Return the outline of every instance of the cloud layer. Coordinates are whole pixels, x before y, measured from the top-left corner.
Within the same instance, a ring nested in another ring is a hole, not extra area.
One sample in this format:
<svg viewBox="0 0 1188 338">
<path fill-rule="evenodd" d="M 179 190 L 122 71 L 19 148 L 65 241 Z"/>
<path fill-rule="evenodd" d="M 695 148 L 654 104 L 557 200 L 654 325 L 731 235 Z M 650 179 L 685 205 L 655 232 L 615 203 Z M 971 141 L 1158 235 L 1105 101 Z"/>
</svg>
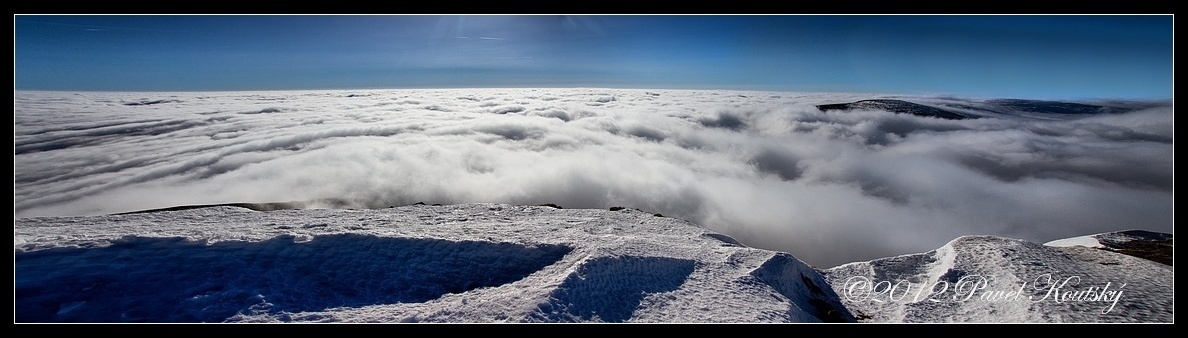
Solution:
<svg viewBox="0 0 1188 338">
<path fill-rule="evenodd" d="M 532 204 L 555 203 L 567 208 L 632 207 L 692 221 L 756 247 L 785 251 L 820 267 L 936 248 L 960 235 L 989 234 L 1038 241 L 1124 229 L 1172 232 L 1172 108 L 1156 107 L 1124 114 L 1042 117 L 1004 114 L 969 120 L 946 120 L 871 110 L 820 112 L 816 104 L 851 102 L 873 96 L 735 91 L 583 89 L 421 89 L 413 90 L 253 92 L 135 93 L 16 92 L 13 189 L 15 217 L 101 214 L 189 204 L 345 199 L 357 207 L 383 207 L 416 203 L 494 202 Z"/>
</svg>

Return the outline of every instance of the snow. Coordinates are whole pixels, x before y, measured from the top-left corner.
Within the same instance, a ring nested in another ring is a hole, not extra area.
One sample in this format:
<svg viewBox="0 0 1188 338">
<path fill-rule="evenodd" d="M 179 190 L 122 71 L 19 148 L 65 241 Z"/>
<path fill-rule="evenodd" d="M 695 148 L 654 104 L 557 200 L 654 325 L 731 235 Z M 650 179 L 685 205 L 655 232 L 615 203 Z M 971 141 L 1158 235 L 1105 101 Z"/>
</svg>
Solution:
<svg viewBox="0 0 1188 338">
<path fill-rule="evenodd" d="M 1170 241 L 1173 237 L 1169 234 L 1136 229 L 1125 230 L 1109 232 L 1052 241 L 1045 243 L 1045 245 L 1054 246 L 1069 246 L 1076 245 L 1088 247 L 1112 249 L 1118 249 L 1133 241 L 1147 241 L 1151 242 Z"/>
<path fill-rule="evenodd" d="M 482 203 L 439 206 L 416 205 L 379 209 L 301 209 L 262 211 L 222 206 L 116 215 L 18 218 L 14 222 L 15 322 L 369 322 L 530 323 L 597 322 L 626 323 L 944 322 L 1036 323 L 1041 322 L 1170 322 L 1172 318 L 1172 266 L 1113 252 L 1077 246 L 1057 247 L 995 236 L 962 236 L 933 251 L 816 269 L 787 253 L 747 247 L 726 236 L 685 221 L 633 209 L 559 209 L 554 207 Z M 1100 236 L 1127 237 L 1135 234 L 1115 233 Z"/>
<path fill-rule="evenodd" d="M 683 221 L 628 208 L 616 211 L 493 204 L 467 204 L 443 206 L 416 205 L 372 210 L 314 209 L 261 212 L 227 206 L 121 215 L 23 218 L 14 221 L 16 320 L 20 322 L 672 322 L 796 322 L 853 321 L 817 271 L 788 254 L 739 246 L 724 236 Z"/>
<path fill-rule="evenodd" d="M 933 251 L 847 264 L 824 270 L 823 274 L 853 314 L 864 322 L 1058 323 L 1173 322 L 1173 270 L 1170 266 L 1145 259 L 1104 250 L 1079 246 L 1060 247 L 995 236 L 963 236 Z M 1084 240 L 1075 238 L 1063 242 L 1068 243 Z"/>
<path fill-rule="evenodd" d="M 1166 322 L 1171 320 L 1171 250 L 1173 129 L 1171 106 L 1155 102 L 1124 114 L 1048 114 L 990 106 L 979 100 L 835 93 L 579 88 L 336 90 L 330 91 L 85 93 L 16 91 L 14 95 L 14 266 L 16 321 L 23 322 L 737 322 Z M 977 119 L 948 120 L 870 109 L 823 112 L 815 105 L 890 98 L 961 111 Z M 963 301 L 922 293 L 880 302 L 852 294 L 867 285 L 982 287 Z M 1074 293 L 1037 289 L 1041 278 L 1064 279 L 1075 276 Z M 1121 295 L 1116 302 L 1084 301 L 1090 287 L 1096 295 Z M 177 211 L 127 212 L 181 206 Z M 1039 292 L 1069 295 L 1057 302 Z"/>
<path fill-rule="evenodd" d="M 1050 246 L 1059 247 L 1080 246 L 1092 248 L 1103 248 L 1105 247 L 1093 234 L 1088 236 L 1082 236 L 1050 241 L 1043 244 Z"/>
</svg>

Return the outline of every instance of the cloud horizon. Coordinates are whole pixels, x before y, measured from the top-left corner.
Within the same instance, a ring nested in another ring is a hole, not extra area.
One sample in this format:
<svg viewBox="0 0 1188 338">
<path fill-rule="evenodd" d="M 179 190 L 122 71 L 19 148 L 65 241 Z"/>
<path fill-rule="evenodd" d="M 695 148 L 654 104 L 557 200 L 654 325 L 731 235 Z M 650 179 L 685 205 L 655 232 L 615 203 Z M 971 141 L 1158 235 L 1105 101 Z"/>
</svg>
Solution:
<svg viewBox="0 0 1188 338">
<path fill-rule="evenodd" d="M 868 109 L 823 112 L 815 105 L 852 102 L 872 95 L 714 90 L 485 88 L 457 89 L 134 93 L 16 92 L 14 151 L 15 217 L 91 215 L 195 204 L 256 203 L 341 199 L 353 207 L 378 208 L 416 203 L 468 203 L 557 204 L 567 208 L 629 207 L 685 219 L 730 236 L 750 246 L 788 252 L 819 267 L 930 250 L 962 235 L 987 234 L 1038 241 L 1126 229 L 1172 232 L 1172 107 L 1154 106 L 1127 113 L 1074 116 L 1003 114 L 968 120 L 947 120 Z M 916 103 L 978 105 L 980 101 L 915 97 Z"/>
</svg>

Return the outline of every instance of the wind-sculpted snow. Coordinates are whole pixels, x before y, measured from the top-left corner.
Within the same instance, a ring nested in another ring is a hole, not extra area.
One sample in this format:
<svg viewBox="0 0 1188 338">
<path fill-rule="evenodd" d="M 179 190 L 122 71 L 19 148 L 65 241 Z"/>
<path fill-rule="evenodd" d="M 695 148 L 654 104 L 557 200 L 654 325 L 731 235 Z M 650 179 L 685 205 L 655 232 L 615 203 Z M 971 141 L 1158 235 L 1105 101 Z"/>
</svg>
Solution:
<svg viewBox="0 0 1188 338">
<path fill-rule="evenodd" d="M 633 209 L 599 210 L 492 204 L 466 204 L 442 206 L 418 205 L 370 210 L 322 209 L 255 211 L 233 205 L 101 216 L 39 217 L 17 219 L 14 223 L 15 321 L 20 322 L 744 322 L 821 322 L 854 321 L 818 272 L 791 255 L 738 245 L 731 239 L 686 222 Z"/>
<path fill-rule="evenodd" d="M 691 260 L 683 260 L 664 257 L 601 257 L 586 262 L 565 280 L 550 297 L 550 302 L 541 305 L 537 319 L 543 322 L 586 322 L 590 321 L 611 322 L 622 322 L 630 318 L 642 299 L 647 295 L 676 290 L 694 270 L 695 262 Z"/>
<path fill-rule="evenodd" d="M 553 203 L 569 208 L 631 207 L 686 219 L 755 247 L 785 251 L 820 267 L 932 249 L 966 233 L 991 234 L 1040 242 L 1074 236 L 1133 228 L 1170 232 L 1172 209 L 1172 111 L 1169 103 L 1005 101 L 875 95 L 693 90 L 570 89 L 440 89 L 252 92 L 116 93 L 15 92 L 14 106 L 14 217 L 97 215 L 189 205 L 285 203 L 291 201 L 342 201 L 325 207 L 383 208 L 416 203 L 503 203 L 533 205 Z M 875 107 L 822 112 L 817 106 L 864 100 L 893 100 L 909 107 L 932 107 L 977 119 L 952 120 L 892 112 Z M 1095 114 L 1086 107 L 1107 107 Z"/>
<path fill-rule="evenodd" d="M 64 248 L 20 253 L 15 257 L 17 322 L 220 322 L 246 309 L 273 312 L 321 311 L 329 308 L 430 301 L 448 293 L 460 293 L 479 288 L 497 286 L 518 280 L 561 258 L 570 248 L 553 245 L 530 247 L 505 243 L 479 242 L 455 242 L 437 239 L 388 238 L 349 234 L 320 235 L 305 243 L 295 243 L 289 235 L 258 242 L 227 241 L 209 244 L 177 238 L 126 237 L 100 248 Z"/>
<path fill-rule="evenodd" d="M 963 236 L 933 251 L 847 264 L 824 270 L 823 274 L 844 303 L 861 321 L 872 322 L 1091 323 L 1138 322 L 1155 323 L 1173 322 L 1173 271 L 1171 266 L 1126 254 L 1080 246 L 1058 247 L 994 236 Z"/>
<path fill-rule="evenodd" d="M 789 309 L 789 313 L 805 312 L 823 314 L 822 319 L 827 322 L 855 322 L 854 317 L 829 289 L 829 283 L 815 270 L 802 270 L 806 267 L 789 254 L 777 254 L 770 259 L 757 269 L 753 271 L 752 275 L 761 281 L 772 286 L 783 296 L 793 301 L 796 309 Z"/>
</svg>

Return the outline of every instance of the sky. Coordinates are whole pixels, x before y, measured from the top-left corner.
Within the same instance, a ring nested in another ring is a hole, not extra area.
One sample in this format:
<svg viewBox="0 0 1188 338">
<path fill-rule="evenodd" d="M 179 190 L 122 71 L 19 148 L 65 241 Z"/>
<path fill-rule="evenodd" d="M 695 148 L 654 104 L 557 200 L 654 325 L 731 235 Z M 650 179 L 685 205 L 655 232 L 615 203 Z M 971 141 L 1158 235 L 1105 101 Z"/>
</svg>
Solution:
<svg viewBox="0 0 1188 338">
<path fill-rule="evenodd" d="M 391 88 L 574 87 L 772 90 L 777 91 L 854 92 L 1050 99 L 1166 99 L 1172 97 L 1172 15 L 627 15 L 457 15 L 14 15 L 14 83 L 17 90 L 102 91 L 208 91 Z"/>
<path fill-rule="evenodd" d="M 147 323 L 189 322 L 540 323 L 710 323 L 851 322 L 859 318 L 872 323 L 1046 323 L 1173 322 L 1173 266 L 1099 249 L 1051 246 L 1002 237 L 964 236 L 926 253 L 849 264 L 820 271 L 789 254 L 735 245 L 731 239 L 683 221 L 632 209 L 555 209 L 550 207 L 495 204 L 462 204 L 441 206 L 420 205 L 370 210 L 294 210 L 259 212 L 229 206 L 125 215 L 14 220 L 14 322 L 124 322 Z M 1155 239 L 1111 233 L 1096 238 L 1128 241 Z M 147 224 L 153 224 L 153 234 L 143 233 Z"/>
</svg>

